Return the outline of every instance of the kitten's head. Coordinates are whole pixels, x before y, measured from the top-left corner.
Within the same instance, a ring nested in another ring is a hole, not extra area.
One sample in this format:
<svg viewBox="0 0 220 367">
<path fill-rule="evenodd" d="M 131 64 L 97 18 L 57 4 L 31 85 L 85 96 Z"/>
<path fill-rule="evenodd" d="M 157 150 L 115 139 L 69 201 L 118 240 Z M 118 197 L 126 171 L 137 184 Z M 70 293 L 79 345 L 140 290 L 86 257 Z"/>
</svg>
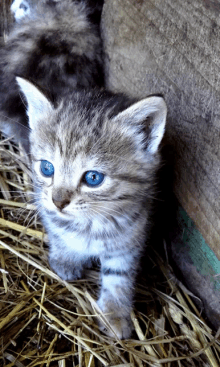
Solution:
<svg viewBox="0 0 220 367">
<path fill-rule="evenodd" d="M 128 215 L 138 209 L 138 205 L 143 204 L 143 200 L 152 195 L 152 189 L 154 182 L 154 174 L 159 162 L 158 147 L 163 136 L 164 132 L 166 116 L 166 106 L 163 98 L 153 96 L 132 104 L 125 97 L 103 93 L 89 92 L 82 92 L 72 93 L 62 101 L 56 109 L 51 103 L 35 86 L 23 79 L 17 78 L 18 83 L 28 102 L 28 113 L 31 132 L 30 136 L 34 178 L 41 204 L 47 210 L 55 213 L 64 219 L 91 220 L 99 219 L 101 224 L 106 220 L 121 214 Z"/>
</svg>

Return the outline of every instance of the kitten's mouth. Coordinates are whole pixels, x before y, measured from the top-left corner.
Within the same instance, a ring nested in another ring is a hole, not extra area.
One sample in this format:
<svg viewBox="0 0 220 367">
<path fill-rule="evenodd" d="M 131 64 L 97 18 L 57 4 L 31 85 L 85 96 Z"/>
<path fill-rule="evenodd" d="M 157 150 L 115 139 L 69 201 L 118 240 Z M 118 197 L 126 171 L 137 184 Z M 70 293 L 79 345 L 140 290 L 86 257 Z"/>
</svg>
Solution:
<svg viewBox="0 0 220 367">
<path fill-rule="evenodd" d="M 54 205 L 44 205 L 44 208 L 47 213 L 56 214 L 63 218 L 67 217 L 69 218 L 74 216 L 73 213 L 71 213 L 64 208 L 65 209 L 60 209 L 56 206 Z"/>
<path fill-rule="evenodd" d="M 60 216 L 65 217 L 69 217 L 67 218 L 72 217 L 73 217 L 73 214 L 61 209 L 56 209 L 56 211 Z"/>
</svg>

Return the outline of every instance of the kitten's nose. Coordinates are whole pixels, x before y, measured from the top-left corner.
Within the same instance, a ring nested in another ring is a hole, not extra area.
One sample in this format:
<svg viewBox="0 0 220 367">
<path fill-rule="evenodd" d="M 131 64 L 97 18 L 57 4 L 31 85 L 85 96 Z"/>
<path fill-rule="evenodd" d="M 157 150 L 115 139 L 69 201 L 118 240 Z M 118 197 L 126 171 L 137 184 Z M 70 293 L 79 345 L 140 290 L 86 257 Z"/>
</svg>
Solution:
<svg viewBox="0 0 220 367">
<path fill-rule="evenodd" d="M 70 202 L 71 201 L 66 199 L 62 201 L 55 200 L 57 199 L 52 198 L 53 202 L 56 206 L 57 208 L 61 210 L 65 208 Z"/>
<path fill-rule="evenodd" d="M 68 190 L 66 190 L 62 188 L 63 189 L 54 189 L 52 195 L 52 200 L 53 202 L 60 211 L 66 207 L 71 201 L 71 195 L 72 193 Z"/>
</svg>

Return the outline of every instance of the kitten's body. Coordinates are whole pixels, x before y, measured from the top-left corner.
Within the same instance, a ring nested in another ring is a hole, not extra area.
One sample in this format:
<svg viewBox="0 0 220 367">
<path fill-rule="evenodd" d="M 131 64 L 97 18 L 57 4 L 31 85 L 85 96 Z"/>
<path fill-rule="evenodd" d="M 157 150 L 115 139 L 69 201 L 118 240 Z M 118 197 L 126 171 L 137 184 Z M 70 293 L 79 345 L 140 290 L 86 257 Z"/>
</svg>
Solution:
<svg viewBox="0 0 220 367">
<path fill-rule="evenodd" d="M 80 278 L 85 267 L 95 258 L 100 258 L 102 283 L 98 305 L 105 314 L 111 326 L 113 334 L 120 338 L 130 337 L 131 331 L 130 313 L 132 306 L 136 273 L 138 269 L 140 257 L 144 248 L 154 190 L 155 173 L 160 161 L 158 147 L 164 132 L 166 113 L 166 105 L 161 97 L 150 97 L 136 103 L 121 95 L 113 95 L 107 92 L 78 88 L 74 83 L 72 88 L 68 82 L 60 90 L 59 97 L 54 104 L 32 84 L 21 78 L 16 78 L 27 101 L 30 131 L 30 145 L 36 201 L 41 213 L 41 217 L 49 237 L 50 245 L 49 261 L 52 268 L 65 280 Z M 58 86 L 51 78 L 50 93 Z M 92 185 L 86 176 L 92 172 Z M 68 76 L 61 74 L 61 81 Z M 96 184 L 97 177 L 102 179 Z M 39 85 L 44 78 L 40 78 Z M 90 88 L 94 87 L 91 81 Z"/>
</svg>

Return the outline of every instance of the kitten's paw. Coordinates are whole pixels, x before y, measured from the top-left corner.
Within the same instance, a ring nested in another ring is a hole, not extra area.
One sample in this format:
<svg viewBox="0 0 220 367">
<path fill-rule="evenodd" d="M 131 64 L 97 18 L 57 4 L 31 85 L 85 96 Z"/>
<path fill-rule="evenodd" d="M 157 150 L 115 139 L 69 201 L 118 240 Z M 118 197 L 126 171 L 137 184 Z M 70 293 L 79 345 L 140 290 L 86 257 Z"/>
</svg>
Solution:
<svg viewBox="0 0 220 367">
<path fill-rule="evenodd" d="M 128 310 L 122 309 L 117 307 L 117 305 L 111 305 L 109 308 L 109 305 L 104 305 L 102 304 L 102 300 L 100 299 L 97 303 L 99 308 L 98 311 L 102 310 L 103 314 L 100 314 L 100 318 L 98 319 L 99 329 L 107 335 L 111 337 L 116 337 L 119 339 L 126 339 L 130 337 L 133 331 L 133 325 L 131 320 L 130 313 Z"/>
<path fill-rule="evenodd" d="M 25 17 L 26 15 L 30 13 L 30 7 L 28 2 L 24 0 L 14 0 L 11 6 L 11 11 L 14 15 L 16 21 L 18 21 Z"/>
<path fill-rule="evenodd" d="M 111 317 L 110 315 L 105 317 L 109 323 L 110 327 L 105 326 L 100 320 L 99 323 L 99 328 L 102 332 L 111 337 L 116 337 L 119 339 L 128 339 L 131 335 L 133 331 L 133 326 L 131 321 L 130 316 L 124 317 L 119 317 L 113 316 Z"/>
<path fill-rule="evenodd" d="M 70 263 L 61 263 L 56 260 L 49 258 L 49 262 L 51 267 L 56 273 L 60 278 L 66 281 L 71 281 L 79 279 L 82 277 L 82 268 L 80 267 L 75 266 L 73 263 L 69 264 Z"/>
<path fill-rule="evenodd" d="M 63 268 L 64 269 L 59 268 L 58 270 L 56 267 L 55 271 L 59 276 L 62 279 L 66 281 L 73 281 L 81 278 L 82 276 L 82 272 L 78 269 L 73 270 L 75 269 L 70 270 Z"/>
</svg>

